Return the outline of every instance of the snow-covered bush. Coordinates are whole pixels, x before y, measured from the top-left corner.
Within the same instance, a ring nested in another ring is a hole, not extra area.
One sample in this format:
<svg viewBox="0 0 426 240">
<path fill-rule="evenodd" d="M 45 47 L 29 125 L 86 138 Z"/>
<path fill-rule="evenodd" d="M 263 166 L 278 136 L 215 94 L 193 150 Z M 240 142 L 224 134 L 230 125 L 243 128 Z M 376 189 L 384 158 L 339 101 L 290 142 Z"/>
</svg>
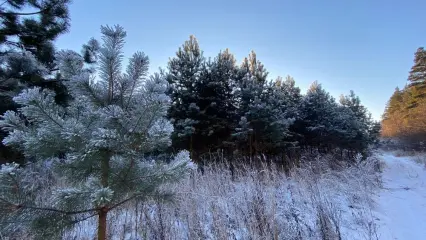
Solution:
<svg viewBox="0 0 426 240">
<path fill-rule="evenodd" d="M 25 230 L 39 238 L 57 239 L 64 230 L 83 220 L 98 216 L 97 239 L 107 239 L 107 213 L 132 201 L 142 201 L 148 199 L 164 199 L 171 195 L 161 185 L 179 180 L 192 168 L 188 151 L 179 152 L 171 161 L 164 162 L 157 159 L 154 155 L 171 144 L 170 137 L 174 127 L 165 119 L 171 100 L 165 95 L 166 83 L 164 76 L 160 73 L 147 78 L 149 59 L 143 52 L 137 52 L 131 57 L 126 72 L 121 73 L 122 50 L 126 33 L 121 27 L 101 27 L 103 44 L 100 48 L 97 57 L 98 73 L 94 74 L 93 69 L 86 69 L 81 55 L 72 51 L 60 51 L 57 57 L 60 74 L 67 79 L 67 86 L 73 99 L 66 107 L 58 105 L 54 102 L 55 92 L 38 88 L 27 89 L 13 99 L 20 107 L 17 112 L 7 111 L 0 122 L 2 129 L 10 133 L 2 143 L 19 148 L 33 163 L 23 168 L 14 164 L 2 165 L 0 172 L 0 229 L 2 235 L 19 230 Z"/>
</svg>

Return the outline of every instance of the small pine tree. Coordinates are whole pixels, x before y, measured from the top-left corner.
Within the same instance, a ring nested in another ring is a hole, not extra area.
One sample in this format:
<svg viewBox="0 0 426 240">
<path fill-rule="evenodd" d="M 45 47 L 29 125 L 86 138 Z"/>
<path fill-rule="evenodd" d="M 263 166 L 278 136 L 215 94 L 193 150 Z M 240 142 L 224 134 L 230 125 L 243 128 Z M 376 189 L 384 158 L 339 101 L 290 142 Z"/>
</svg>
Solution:
<svg viewBox="0 0 426 240">
<path fill-rule="evenodd" d="M 69 79 L 67 85 L 73 98 L 66 107 L 57 104 L 54 100 L 55 92 L 37 87 L 25 90 L 13 99 L 21 106 L 17 112 L 8 111 L 1 117 L 0 126 L 10 134 L 2 141 L 7 145 L 16 146 L 29 158 L 34 159 L 34 164 L 21 168 L 14 164 L 3 165 L 0 170 L 0 221 L 2 231 L 11 231 L 22 226 L 30 229 L 33 234 L 40 239 L 59 239 L 62 230 L 80 221 L 94 216 L 98 216 L 98 240 L 107 240 L 107 219 L 108 213 L 129 201 L 142 201 L 148 198 L 166 198 L 171 195 L 158 187 L 162 184 L 175 181 L 183 177 L 191 165 L 188 151 L 179 152 L 169 164 L 156 159 L 156 152 L 163 150 L 171 144 L 170 136 L 174 128 L 165 117 L 171 100 L 165 95 L 166 87 L 165 77 L 161 74 L 156 74 L 147 79 L 149 59 L 143 52 L 137 52 L 130 58 L 126 73 L 121 73 L 122 50 L 126 33 L 120 26 L 110 27 L 101 27 L 103 44 L 100 49 L 98 62 L 99 78 L 94 82 L 92 69 L 84 68 L 84 57 L 72 51 L 59 52 L 58 60 L 61 74 Z M 44 173 L 46 167 L 57 184 L 47 184 L 49 176 Z"/>
</svg>

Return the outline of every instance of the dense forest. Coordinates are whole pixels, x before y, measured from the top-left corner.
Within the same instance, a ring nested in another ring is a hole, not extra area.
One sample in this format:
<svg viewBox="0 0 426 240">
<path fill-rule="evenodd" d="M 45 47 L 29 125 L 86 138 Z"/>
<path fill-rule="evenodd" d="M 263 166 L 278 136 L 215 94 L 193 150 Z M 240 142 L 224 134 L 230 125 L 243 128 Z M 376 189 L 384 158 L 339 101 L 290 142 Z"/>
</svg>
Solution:
<svg viewBox="0 0 426 240">
<path fill-rule="evenodd" d="M 426 139 L 426 55 L 426 51 L 423 47 L 419 47 L 415 53 L 414 59 L 414 63 L 409 73 L 408 82 L 403 89 L 396 88 L 388 102 L 383 116 L 382 125 L 382 136 L 389 138 L 393 138 L 401 140 L 412 147 L 420 148 L 424 148 L 423 144 Z"/>
</svg>

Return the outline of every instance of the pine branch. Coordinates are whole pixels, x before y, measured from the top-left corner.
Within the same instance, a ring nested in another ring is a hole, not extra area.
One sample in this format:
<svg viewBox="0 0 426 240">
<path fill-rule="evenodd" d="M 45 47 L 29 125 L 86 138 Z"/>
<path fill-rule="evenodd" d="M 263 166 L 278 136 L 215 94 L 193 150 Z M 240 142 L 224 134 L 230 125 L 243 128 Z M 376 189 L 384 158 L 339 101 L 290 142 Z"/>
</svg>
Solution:
<svg viewBox="0 0 426 240">
<path fill-rule="evenodd" d="M 72 224 L 75 224 L 86 220 L 93 217 L 98 215 L 98 213 L 96 212 L 92 214 L 90 214 L 90 215 L 83 218 L 72 221 Z"/>
<path fill-rule="evenodd" d="M 113 205 L 107 208 L 110 210 L 114 209 L 122 205 L 127 202 L 128 202 L 141 195 L 143 194 L 141 193 L 134 195 L 131 197 L 124 200 Z"/>
<path fill-rule="evenodd" d="M 18 205 L 13 204 L 13 205 L 17 210 L 22 209 L 27 209 L 44 211 L 53 212 L 59 213 L 67 215 L 73 215 L 98 211 L 100 210 L 100 208 L 96 208 L 83 210 L 77 211 L 66 211 L 58 209 L 52 208 L 36 207 L 18 204 Z"/>
<path fill-rule="evenodd" d="M 145 194 L 146 193 L 137 193 L 132 196 L 128 198 L 109 207 L 108 206 L 108 210 L 112 210 L 132 200 L 136 198 Z M 148 196 L 156 196 L 154 195 L 145 195 Z"/>
<path fill-rule="evenodd" d="M 0 16 L 4 15 L 5 16 L 9 16 L 13 15 L 20 16 L 26 16 L 40 14 L 47 12 L 50 10 L 51 10 L 52 6 L 49 6 L 39 11 L 33 12 L 24 13 L 16 12 L 8 11 L 10 12 L 0 12 Z M 0 6 L 9 1 L 7 0 L 0 5 Z"/>
<path fill-rule="evenodd" d="M 54 119 L 53 118 L 53 117 L 49 115 L 45 110 L 44 112 L 44 108 L 38 104 L 35 104 L 45 116 L 47 116 L 50 120 L 61 128 L 64 127 L 61 124 Z"/>
<path fill-rule="evenodd" d="M 47 11 L 49 9 L 47 8 L 45 9 L 40 11 L 28 13 L 11 12 L 0 12 L 0 16 L 17 15 L 27 16 L 28 15 L 34 15 L 43 13 Z"/>
</svg>

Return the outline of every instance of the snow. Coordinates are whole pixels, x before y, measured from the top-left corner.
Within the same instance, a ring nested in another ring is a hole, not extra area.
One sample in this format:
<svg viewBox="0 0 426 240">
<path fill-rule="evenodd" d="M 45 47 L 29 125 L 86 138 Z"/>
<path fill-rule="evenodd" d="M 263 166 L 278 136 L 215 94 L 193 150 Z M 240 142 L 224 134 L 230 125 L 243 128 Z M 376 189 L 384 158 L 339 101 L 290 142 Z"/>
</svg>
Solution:
<svg viewBox="0 0 426 240">
<path fill-rule="evenodd" d="M 377 199 L 378 204 L 375 215 L 379 220 L 379 239 L 400 240 L 421 239 L 425 239 L 426 235 L 426 175 L 425 166 L 414 161 L 413 157 L 397 157 L 391 153 L 385 153 L 382 157 L 386 165 L 383 174 L 384 187 Z"/>
</svg>

